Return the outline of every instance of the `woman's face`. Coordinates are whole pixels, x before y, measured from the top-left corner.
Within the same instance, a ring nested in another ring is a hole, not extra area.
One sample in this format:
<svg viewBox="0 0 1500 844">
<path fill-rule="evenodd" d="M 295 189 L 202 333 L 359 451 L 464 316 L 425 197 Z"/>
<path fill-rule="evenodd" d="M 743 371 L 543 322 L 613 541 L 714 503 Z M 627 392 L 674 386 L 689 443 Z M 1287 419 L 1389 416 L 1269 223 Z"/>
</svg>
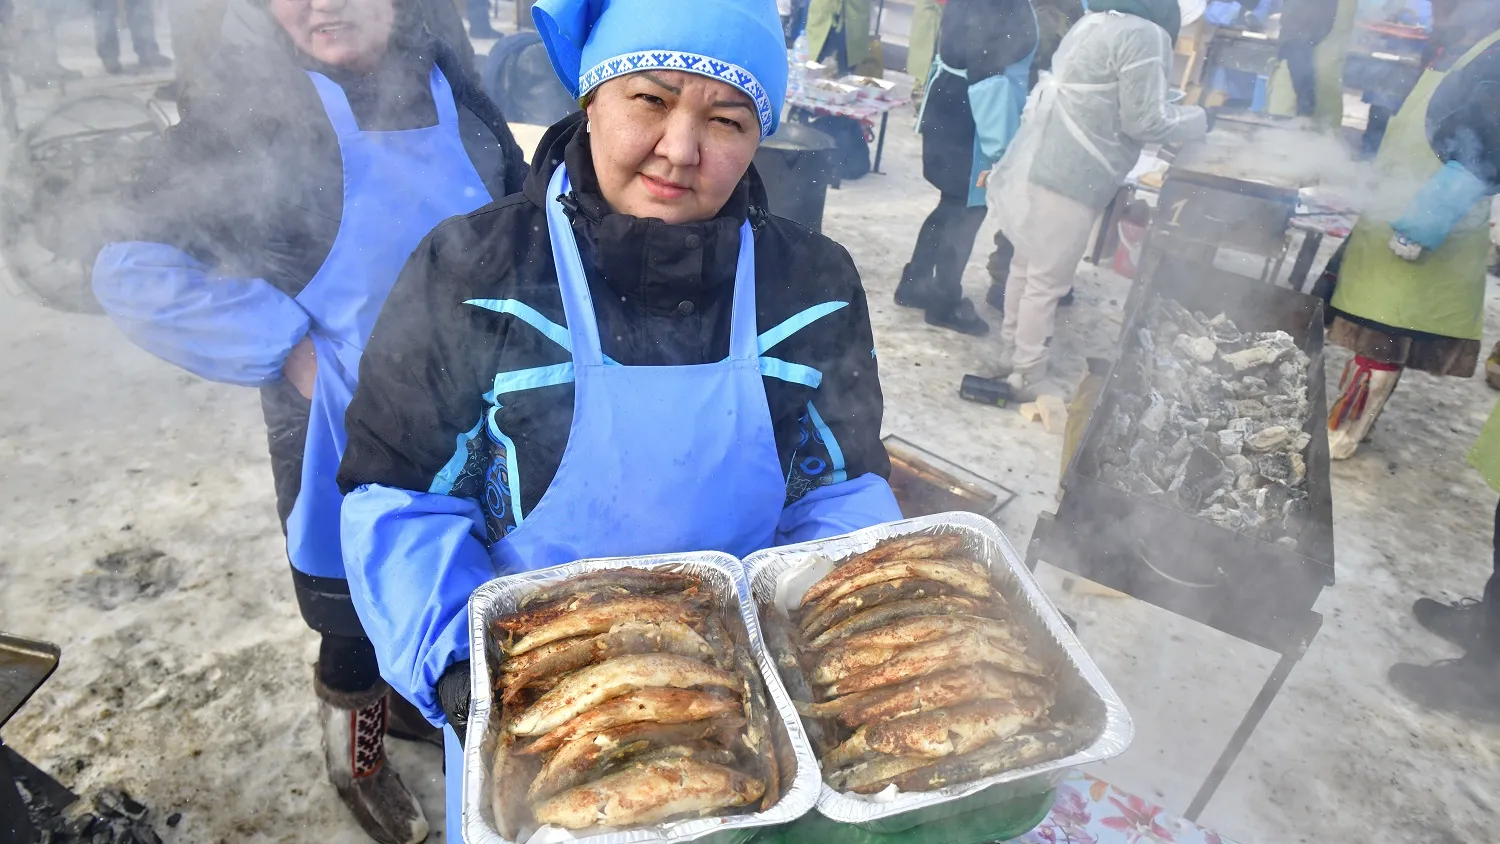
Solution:
<svg viewBox="0 0 1500 844">
<path fill-rule="evenodd" d="M 389 43 L 395 16 L 394 0 L 269 0 L 272 14 L 299 50 L 323 64 L 360 72 L 372 71 L 382 58 Z"/>
<path fill-rule="evenodd" d="M 680 71 L 638 72 L 600 85 L 587 107 L 593 162 L 604 199 L 619 213 L 677 224 L 709 220 L 722 209 L 752 161 L 760 141 L 759 121 L 751 98 L 730 85 L 696 74 Z"/>
</svg>

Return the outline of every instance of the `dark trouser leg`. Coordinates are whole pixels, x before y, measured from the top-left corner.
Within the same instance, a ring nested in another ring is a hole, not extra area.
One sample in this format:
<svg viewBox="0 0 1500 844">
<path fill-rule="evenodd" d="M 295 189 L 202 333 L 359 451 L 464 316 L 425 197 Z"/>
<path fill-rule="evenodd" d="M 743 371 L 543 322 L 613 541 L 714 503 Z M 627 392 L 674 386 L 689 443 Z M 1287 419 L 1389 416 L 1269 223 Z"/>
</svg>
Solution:
<svg viewBox="0 0 1500 844">
<path fill-rule="evenodd" d="M 952 197 L 944 195 L 942 203 L 951 205 L 950 220 L 941 233 L 941 244 L 937 256 L 934 312 L 958 304 L 963 297 L 962 277 L 972 252 L 977 234 L 987 213 L 986 206 L 967 207 L 967 197 Z"/>
<path fill-rule="evenodd" d="M 1280 57 L 1286 61 L 1297 101 L 1297 115 L 1302 116 L 1310 116 L 1315 112 L 1317 79 L 1314 61 L 1314 45 L 1298 44 L 1283 44 L 1280 49 Z"/>
<path fill-rule="evenodd" d="M 371 689 L 381 680 L 374 646 L 368 638 L 333 635 L 324 633 L 322 637 L 318 663 L 319 679 L 325 686 L 336 691 L 354 693 Z"/>
<path fill-rule="evenodd" d="M 126 22 L 130 31 L 133 49 L 138 59 L 148 61 L 158 59 L 161 55 L 155 32 L 153 0 L 124 0 Z"/>
<path fill-rule="evenodd" d="M 107 65 L 118 62 L 120 53 L 118 25 L 118 0 L 93 0 L 95 38 L 97 55 Z"/>
<path fill-rule="evenodd" d="M 1389 108 L 1377 105 L 1370 105 L 1367 127 L 1361 138 L 1361 150 L 1364 157 L 1372 158 L 1376 155 L 1382 142 L 1393 113 Z"/>
<path fill-rule="evenodd" d="M 1500 505 L 1497 505 L 1493 545 L 1493 572 L 1486 585 L 1483 595 L 1483 605 L 1485 613 L 1481 644 L 1484 652 L 1491 656 L 1500 657 Z"/>
<path fill-rule="evenodd" d="M 921 227 L 911 260 L 911 274 L 914 279 L 925 279 L 933 277 L 936 271 L 945 230 L 953 221 L 953 208 L 944 197 L 928 216 Z"/>
</svg>

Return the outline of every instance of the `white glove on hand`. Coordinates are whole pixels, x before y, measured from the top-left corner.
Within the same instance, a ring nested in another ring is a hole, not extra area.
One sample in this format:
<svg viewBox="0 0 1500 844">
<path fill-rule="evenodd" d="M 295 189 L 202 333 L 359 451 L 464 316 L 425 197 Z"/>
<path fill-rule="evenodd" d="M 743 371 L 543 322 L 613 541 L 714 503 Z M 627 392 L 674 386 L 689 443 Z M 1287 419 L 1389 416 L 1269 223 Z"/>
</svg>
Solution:
<svg viewBox="0 0 1500 844">
<path fill-rule="evenodd" d="M 1423 249 L 1420 245 L 1406 238 L 1398 233 L 1393 233 L 1388 245 L 1392 252 L 1405 261 L 1415 261 L 1421 256 Z"/>
</svg>

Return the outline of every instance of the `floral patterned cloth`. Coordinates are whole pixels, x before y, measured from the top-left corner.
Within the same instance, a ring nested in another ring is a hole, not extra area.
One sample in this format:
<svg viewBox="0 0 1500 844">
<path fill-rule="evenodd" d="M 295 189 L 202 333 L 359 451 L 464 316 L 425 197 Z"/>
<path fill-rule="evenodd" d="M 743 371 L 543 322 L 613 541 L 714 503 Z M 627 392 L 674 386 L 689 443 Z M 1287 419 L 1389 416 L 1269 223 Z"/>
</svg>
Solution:
<svg viewBox="0 0 1500 844">
<path fill-rule="evenodd" d="M 1231 840 L 1188 821 L 1167 814 L 1163 808 L 1080 772 L 1075 772 L 1058 787 L 1054 807 L 1042 824 L 1015 841 L 1014 844 L 1235 844 Z"/>
</svg>

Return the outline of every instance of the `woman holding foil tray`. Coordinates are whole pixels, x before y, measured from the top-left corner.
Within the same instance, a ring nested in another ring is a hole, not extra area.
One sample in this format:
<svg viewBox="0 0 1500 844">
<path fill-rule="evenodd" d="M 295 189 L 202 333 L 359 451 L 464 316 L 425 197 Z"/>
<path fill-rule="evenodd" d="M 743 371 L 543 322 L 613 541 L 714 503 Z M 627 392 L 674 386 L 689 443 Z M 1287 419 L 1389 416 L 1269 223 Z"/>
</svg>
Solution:
<svg viewBox="0 0 1500 844">
<path fill-rule="evenodd" d="M 458 840 L 460 748 L 469 691 L 467 602 L 473 590 L 494 577 L 591 558 L 713 549 L 735 554 L 836 534 L 899 518 L 879 437 L 882 401 L 864 292 L 850 256 L 829 239 L 769 213 L 762 184 L 750 165 L 759 142 L 776 129 L 788 75 L 775 0 L 541 0 L 532 13 L 556 69 L 585 109 L 551 128 L 537 150 L 524 191 L 436 228 L 412 255 L 375 329 L 347 419 L 348 445 L 341 472 L 345 558 L 356 606 L 371 632 L 385 677 L 447 731 L 451 840 Z"/>
</svg>

